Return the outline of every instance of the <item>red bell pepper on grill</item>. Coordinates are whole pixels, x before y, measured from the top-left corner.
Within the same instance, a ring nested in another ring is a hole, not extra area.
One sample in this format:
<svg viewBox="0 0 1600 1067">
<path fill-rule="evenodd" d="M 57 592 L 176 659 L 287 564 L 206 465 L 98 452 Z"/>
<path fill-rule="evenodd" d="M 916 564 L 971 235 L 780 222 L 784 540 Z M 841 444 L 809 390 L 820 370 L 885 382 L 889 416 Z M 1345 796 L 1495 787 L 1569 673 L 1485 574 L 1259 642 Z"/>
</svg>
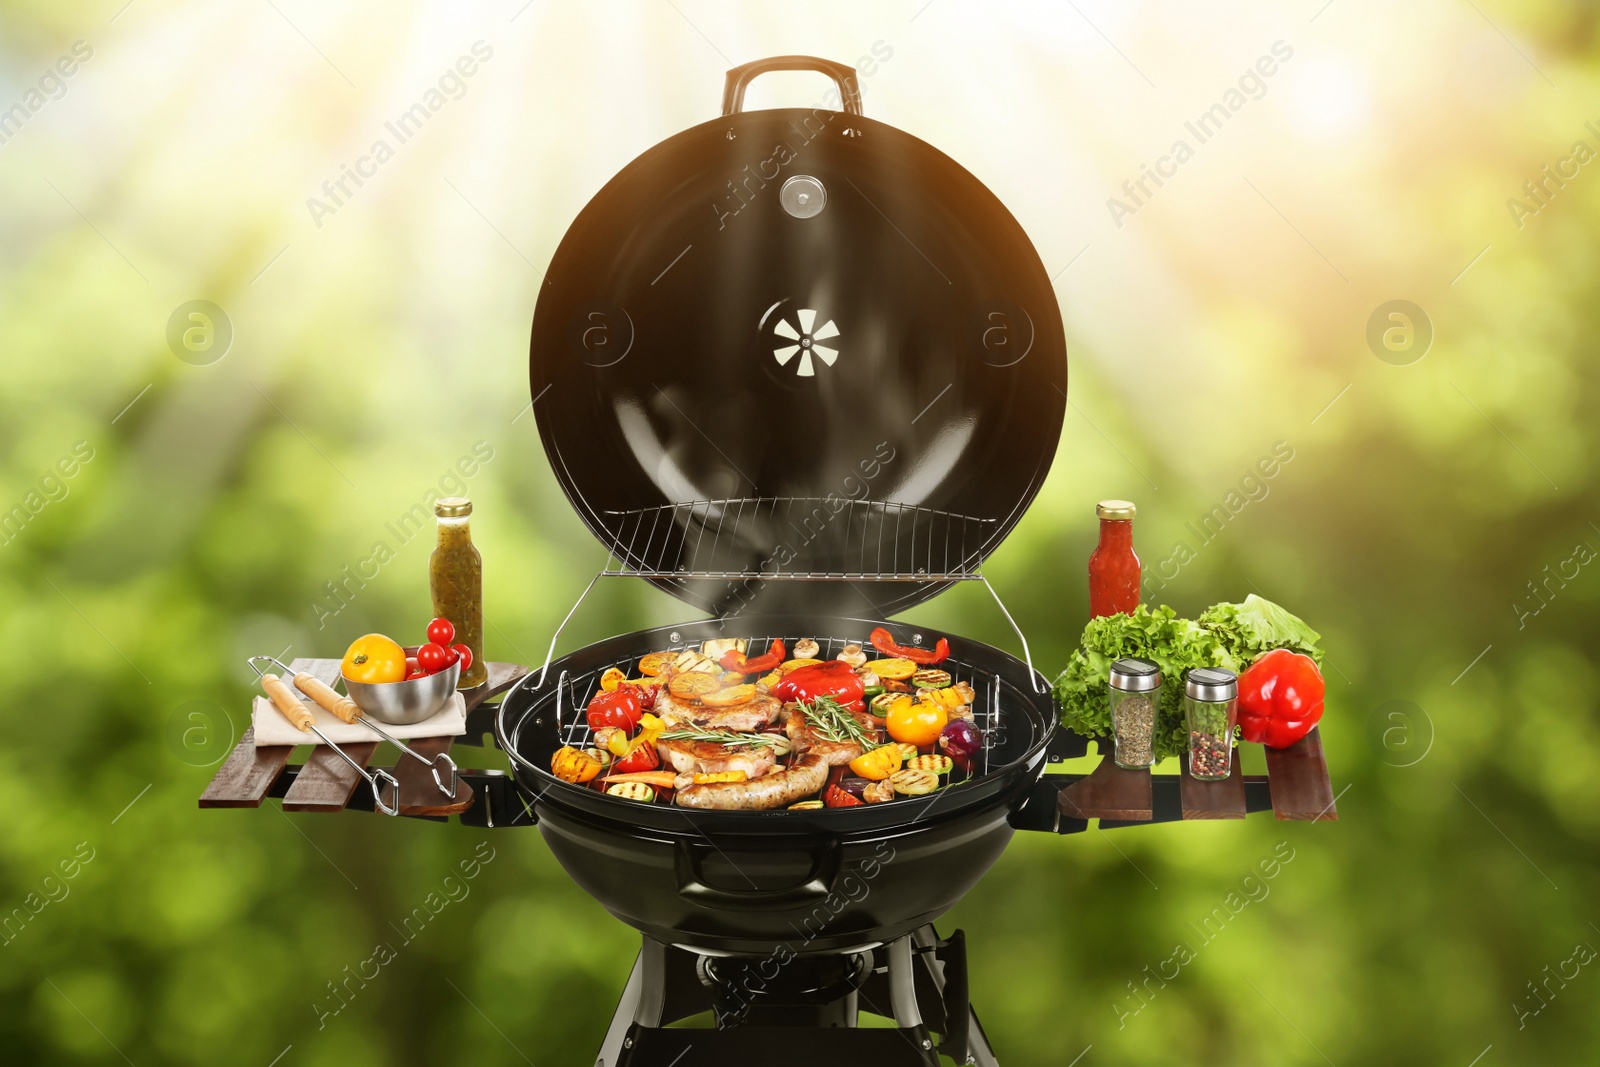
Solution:
<svg viewBox="0 0 1600 1067">
<path fill-rule="evenodd" d="M 619 774 L 655 771 L 660 765 L 660 759 L 654 740 L 645 741 L 641 738 L 632 745 L 624 755 L 615 760 L 607 774 Z"/>
<path fill-rule="evenodd" d="M 782 640 L 773 640 L 770 645 L 767 652 L 760 657 L 748 658 L 736 649 L 732 649 L 722 655 L 718 662 L 726 670 L 747 674 L 769 672 L 786 660 L 786 650 Z"/>
<path fill-rule="evenodd" d="M 659 683 L 644 684 L 629 681 L 627 685 L 638 693 L 641 707 L 645 712 L 653 710 L 661 688 Z"/>
<path fill-rule="evenodd" d="M 831 698 L 850 710 L 863 710 L 864 683 L 846 662 L 835 660 L 800 667 L 786 674 L 772 689 L 772 695 L 784 702 L 811 703 L 821 697 Z"/>
<path fill-rule="evenodd" d="M 643 712 L 641 696 L 635 687 L 624 685 L 614 691 L 597 693 L 588 706 L 586 712 L 586 719 L 592 731 L 608 726 L 620 728 L 631 734 L 638 725 Z"/>
<path fill-rule="evenodd" d="M 822 797 L 825 807 L 832 808 L 855 806 L 863 805 L 864 801 L 847 792 L 838 785 L 830 785 L 825 790 Z"/>
<path fill-rule="evenodd" d="M 1238 679 L 1238 717 L 1243 739 L 1277 749 L 1287 748 L 1308 734 L 1321 718 L 1324 710 L 1324 681 L 1313 659 L 1286 649 L 1275 649 L 1257 658 Z"/>
<path fill-rule="evenodd" d="M 936 665 L 949 657 L 949 641 L 944 638 L 938 639 L 933 650 L 922 649 L 916 646 L 903 646 L 896 643 L 887 628 L 877 627 L 869 634 L 869 639 L 874 648 L 886 657 L 907 659 L 921 666 Z"/>
</svg>

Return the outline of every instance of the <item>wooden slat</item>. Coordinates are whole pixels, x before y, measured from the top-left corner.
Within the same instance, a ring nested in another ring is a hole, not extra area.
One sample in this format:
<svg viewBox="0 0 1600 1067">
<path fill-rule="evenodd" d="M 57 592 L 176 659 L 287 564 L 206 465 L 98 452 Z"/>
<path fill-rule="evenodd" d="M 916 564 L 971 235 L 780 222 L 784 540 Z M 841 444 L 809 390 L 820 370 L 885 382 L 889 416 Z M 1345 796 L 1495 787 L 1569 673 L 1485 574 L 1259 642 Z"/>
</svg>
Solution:
<svg viewBox="0 0 1600 1067">
<path fill-rule="evenodd" d="M 1146 770 L 1129 770 L 1117 767 L 1111 757 L 1103 758 L 1090 775 L 1061 791 L 1059 803 L 1061 813 L 1070 818 L 1082 819 L 1099 818 L 1123 821 L 1150 821 L 1153 815 L 1151 774 Z"/>
<path fill-rule="evenodd" d="M 199 808 L 222 808 L 257 807 L 286 766 L 293 750 L 291 746 L 256 747 L 252 725 L 247 730 L 206 788 L 199 800 Z"/>
<path fill-rule="evenodd" d="M 1235 752 L 1232 759 L 1230 776 L 1225 780 L 1203 781 L 1190 776 L 1188 754 L 1180 759 L 1180 793 L 1184 819 L 1244 819 L 1247 813 L 1246 795 L 1239 754 Z"/>
<path fill-rule="evenodd" d="M 429 768 L 416 760 L 402 754 L 391 771 L 399 782 L 400 814 L 407 816 L 443 816 L 458 814 L 471 806 L 474 800 L 473 789 L 463 781 L 457 782 L 457 795 L 453 800 L 438 787 Z M 407 743 L 418 754 L 430 759 L 438 754 L 450 751 L 453 737 L 414 738 Z"/>
<path fill-rule="evenodd" d="M 362 780 L 361 775 L 327 746 L 318 744 L 303 766 L 283 799 L 282 806 L 285 811 L 327 812 L 342 811 Z M 347 755 L 365 768 L 370 761 L 378 744 L 364 742 L 340 746 Z"/>
<path fill-rule="evenodd" d="M 1310 733 L 1290 748 L 1282 750 L 1265 749 L 1270 791 L 1276 817 L 1281 820 L 1334 821 L 1338 818 L 1334 796 L 1328 774 L 1319 728 L 1314 727 Z"/>
</svg>

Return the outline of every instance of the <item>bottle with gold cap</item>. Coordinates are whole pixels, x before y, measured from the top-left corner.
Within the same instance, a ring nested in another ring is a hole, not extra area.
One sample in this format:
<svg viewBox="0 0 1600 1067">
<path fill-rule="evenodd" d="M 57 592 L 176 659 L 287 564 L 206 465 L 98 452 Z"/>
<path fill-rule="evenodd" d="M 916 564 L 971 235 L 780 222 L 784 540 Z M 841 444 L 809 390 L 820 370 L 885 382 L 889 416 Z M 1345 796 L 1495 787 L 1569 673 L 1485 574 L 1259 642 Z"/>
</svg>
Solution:
<svg viewBox="0 0 1600 1067">
<path fill-rule="evenodd" d="M 1132 524 L 1137 510 L 1132 502 L 1124 500 L 1105 500 L 1097 505 L 1097 514 L 1100 522 L 1099 541 L 1088 562 L 1090 610 L 1091 618 L 1121 613 L 1130 613 L 1138 606 L 1140 597 L 1141 565 L 1132 544 Z"/>
<path fill-rule="evenodd" d="M 469 523 L 472 507 L 471 501 L 463 497 L 446 497 L 435 502 L 434 509 L 437 521 L 437 546 L 430 559 L 430 577 L 434 616 L 448 618 L 455 628 L 458 642 L 465 643 L 472 653 L 472 665 L 461 674 L 457 688 L 470 689 L 487 681 L 487 667 L 483 657 L 482 576 L 481 556 L 472 542 Z"/>
</svg>

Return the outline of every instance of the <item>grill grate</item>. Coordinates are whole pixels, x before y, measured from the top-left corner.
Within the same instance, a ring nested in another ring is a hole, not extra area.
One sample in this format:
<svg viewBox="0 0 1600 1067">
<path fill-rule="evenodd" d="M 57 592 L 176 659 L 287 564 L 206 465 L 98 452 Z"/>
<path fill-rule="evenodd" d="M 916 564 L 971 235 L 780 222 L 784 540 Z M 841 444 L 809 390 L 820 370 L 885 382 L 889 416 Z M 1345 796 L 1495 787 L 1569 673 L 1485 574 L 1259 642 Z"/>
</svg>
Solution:
<svg viewBox="0 0 1600 1067">
<path fill-rule="evenodd" d="M 631 675 L 639 657 L 632 660 L 606 665 L 574 676 L 563 671 L 558 679 L 556 716 L 561 744 L 582 748 L 593 745 L 593 737 L 583 712 L 589 700 L 598 689 L 600 675 L 611 666 L 618 666 Z M 984 743 L 980 757 L 975 761 L 973 777 L 988 773 L 990 750 L 1000 742 L 1004 725 L 1001 715 L 1001 678 L 997 675 L 987 675 L 951 657 L 939 665 L 953 675 L 956 681 L 967 681 L 974 689 L 975 697 L 972 707 L 974 723 L 983 735 Z M 748 638 L 748 648 L 762 652 L 775 636 L 792 649 L 799 638 L 810 637 L 820 645 L 819 659 L 834 659 L 855 638 L 827 638 L 814 634 L 790 635 L 770 635 Z M 700 646 L 701 641 L 682 641 L 644 651 L 679 651 Z M 952 771 L 955 782 L 964 779 L 960 771 Z M 869 645 L 864 645 L 870 658 L 876 655 Z"/>
<path fill-rule="evenodd" d="M 883 581 L 945 581 L 978 579 L 984 552 L 998 527 L 996 521 L 910 505 L 835 497 L 750 497 L 700 500 L 604 513 L 614 549 L 604 575 L 656 578 L 705 578 L 750 581 L 776 578 L 814 580 Z"/>
</svg>

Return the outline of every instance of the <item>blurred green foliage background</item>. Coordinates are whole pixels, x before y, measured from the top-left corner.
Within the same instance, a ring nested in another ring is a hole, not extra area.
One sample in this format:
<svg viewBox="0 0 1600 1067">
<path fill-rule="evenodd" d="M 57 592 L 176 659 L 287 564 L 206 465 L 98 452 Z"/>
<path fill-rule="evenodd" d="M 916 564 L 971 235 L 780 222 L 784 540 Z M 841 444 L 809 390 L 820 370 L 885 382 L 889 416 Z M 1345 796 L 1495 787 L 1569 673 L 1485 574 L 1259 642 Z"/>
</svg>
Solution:
<svg viewBox="0 0 1600 1067">
<path fill-rule="evenodd" d="M 1071 350 L 1072 404 L 1050 482 L 987 570 L 1053 673 L 1081 629 L 1096 499 L 1133 497 L 1147 566 L 1197 546 L 1161 594 L 1183 613 L 1259 590 L 1321 629 L 1329 656 L 1326 741 L 1342 818 L 1335 824 L 1180 824 L 1054 839 L 1027 834 L 942 925 L 969 931 L 975 1001 L 1003 1063 L 1558 1064 L 1590 1062 L 1600 1041 L 1595 968 L 1531 991 L 1600 937 L 1600 736 L 1595 723 L 1600 569 L 1576 560 L 1600 546 L 1595 347 L 1600 178 L 1574 143 L 1600 151 L 1600 51 L 1593 5 L 1534 0 L 1184 4 L 815 3 L 802 11 L 702 3 L 263 4 L 30 2 L 0 5 L 0 109 L 21 104 L 0 146 L 0 510 L 26 513 L 0 536 L 0 705 L 9 752 L 0 782 L 0 911 L 55 896 L 0 947 L 0 1046 L 8 1063 L 590 1063 L 631 963 L 637 939 L 567 881 L 533 831 L 497 833 L 371 817 L 196 810 L 195 800 L 248 716 L 248 652 L 336 655 L 360 632 L 415 630 L 428 615 L 425 542 L 411 542 L 331 620 L 312 603 L 480 440 L 494 455 L 467 483 L 486 568 L 490 658 L 537 664 L 554 627 L 604 556 L 560 496 L 527 416 L 526 340 L 542 267 L 586 198 L 639 151 L 714 114 L 727 66 L 792 51 L 854 61 L 882 41 L 893 53 L 864 84 L 867 112 L 940 146 L 991 186 L 1030 232 L 1058 287 Z M 493 54 L 415 137 L 331 215 L 306 204 L 478 40 Z M 345 1009 L 320 1023 L 314 1002 L 482 844 L 494 851 L 478 878 Z M 1281 40 L 1294 53 L 1192 157 L 1120 219 L 1108 205 Z M 1130 988 L 1276 849 L 1294 857 L 1240 915 L 1140 1012 Z M 641 583 L 612 583 L 584 610 L 564 647 L 688 614 Z M 168 317 L 194 298 L 222 306 L 234 329 L 225 357 L 191 366 L 167 346 Z M 955 588 L 914 617 L 1006 646 L 1013 640 L 981 589 Z M 1400 298 L 1424 308 L 1432 347 L 1380 360 L 1365 337 L 1374 309 Z M 1205 546 L 1187 531 L 1281 441 L 1294 458 Z M 750 107 L 808 102 L 820 87 L 798 74 L 757 83 Z M 215 733 L 181 737 L 194 709 L 215 709 Z"/>
</svg>

